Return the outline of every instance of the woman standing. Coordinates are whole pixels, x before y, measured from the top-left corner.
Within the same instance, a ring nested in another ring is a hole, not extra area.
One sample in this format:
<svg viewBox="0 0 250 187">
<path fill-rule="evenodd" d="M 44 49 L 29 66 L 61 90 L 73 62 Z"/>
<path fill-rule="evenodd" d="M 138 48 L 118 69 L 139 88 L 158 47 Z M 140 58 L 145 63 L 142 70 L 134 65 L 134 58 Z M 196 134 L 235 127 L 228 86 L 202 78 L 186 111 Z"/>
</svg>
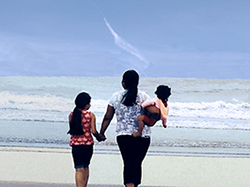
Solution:
<svg viewBox="0 0 250 187">
<path fill-rule="evenodd" d="M 122 85 L 124 90 L 114 93 L 110 99 L 108 105 L 106 113 L 103 119 L 100 134 L 105 138 L 104 134 L 115 114 L 117 118 L 117 125 L 116 129 L 117 135 L 117 142 L 123 159 L 124 165 L 123 178 L 124 176 L 124 185 L 127 187 L 133 187 L 138 186 L 141 182 L 141 168 L 142 162 L 146 154 L 150 144 L 150 127 L 145 126 L 142 132 L 142 136 L 138 137 L 133 137 L 132 134 L 138 130 L 137 116 L 140 115 L 141 108 L 140 104 L 150 97 L 144 92 L 138 90 L 139 76 L 137 72 L 133 70 L 128 70 L 123 74 Z"/>
</svg>

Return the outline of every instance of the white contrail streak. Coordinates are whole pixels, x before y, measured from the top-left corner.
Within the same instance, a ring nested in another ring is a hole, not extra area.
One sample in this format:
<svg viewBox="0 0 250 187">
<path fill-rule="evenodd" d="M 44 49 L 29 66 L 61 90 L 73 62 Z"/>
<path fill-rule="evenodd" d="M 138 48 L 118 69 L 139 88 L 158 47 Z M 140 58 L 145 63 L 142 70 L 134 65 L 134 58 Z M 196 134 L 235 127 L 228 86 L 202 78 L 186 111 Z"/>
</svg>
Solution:
<svg viewBox="0 0 250 187">
<path fill-rule="evenodd" d="M 114 31 L 106 19 L 104 17 L 104 21 L 106 25 L 110 31 L 114 38 L 115 42 L 116 45 L 122 49 L 133 55 L 145 63 L 146 63 L 146 67 L 145 68 L 149 67 L 148 66 L 148 63 L 139 53 L 137 49 L 123 39 Z"/>
</svg>

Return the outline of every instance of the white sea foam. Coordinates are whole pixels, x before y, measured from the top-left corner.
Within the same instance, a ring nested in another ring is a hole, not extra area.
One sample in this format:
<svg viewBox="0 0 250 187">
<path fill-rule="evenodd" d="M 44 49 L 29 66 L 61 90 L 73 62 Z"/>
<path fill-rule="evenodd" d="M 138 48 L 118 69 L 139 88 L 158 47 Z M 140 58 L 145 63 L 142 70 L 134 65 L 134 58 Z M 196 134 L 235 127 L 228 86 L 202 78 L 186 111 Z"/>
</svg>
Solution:
<svg viewBox="0 0 250 187">
<path fill-rule="evenodd" d="M 151 146 L 182 147 L 228 147 L 249 148 L 250 116 L 250 80 L 217 80 L 195 79 L 161 78 L 141 78 L 140 81 L 139 89 L 145 91 L 153 98 L 156 85 L 163 84 L 168 84 L 172 89 L 172 94 L 169 99 L 170 113 L 167 124 L 169 128 L 163 129 L 160 120 L 152 130 L 152 142 Z M 1 123 L 0 140 L 1 145 L 46 146 L 68 146 L 68 137 L 66 133 L 68 130 L 68 116 L 74 107 L 74 100 L 77 94 L 82 91 L 89 92 L 92 98 L 90 110 L 95 113 L 98 130 L 106 109 L 108 100 L 114 92 L 122 89 L 121 84 L 121 78 L 112 77 L 0 77 L 0 119 Z M 115 128 L 116 120 L 113 120 L 107 132 L 108 140 L 103 144 L 109 146 L 115 145 Z"/>
<path fill-rule="evenodd" d="M 170 118 L 173 117 L 172 122 L 170 119 L 170 126 L 194 127 L 205 128 L 220 128 L 224 127 L 231 128 L 245 128 L 241 123 L 229 120 L 245 120 L 250 121 L 250 104 L 245 102 L 230 103 L 223 101 L 216 101 L 214 102 L 169 102 L 170 110 Z M 19 94 L 6 91 L 0 93 L 0 111 L 1 115 L 0 119 L 5 120 L 34 121 L 67 121 L 67 116 L 74 107 L 74 103 L 73 99 L 48 94 L 44 95 L 24 94 Z M 99 123 L 107 107 L 107 100 L 101 99 L 92 99 L 91 105 L 91 110 L 94 114 L 95 112 Z"/>
<path fill-rule="evenodd" d="M 250 119 L 250 104 L 245 102 L 229 103 L 222 101 L 216 101 L 214 102 L 203 102 L 199 103 L 191 102 L 187 102 L 179 103 L 181 102 L 170 103 L 171 105 L 170 114 L 174 116 L 185 117 L 202 118 L 233 119 L 238 119 L 245 120 Z"/>
<path fill-rule="evenodd" d="M 10 109 L 20 110 L 41 111 L 63 111 L 61 112 L 67 111 L 71 107 L 72 109 L 72 101 L 69 99 L 56 96 L 52 95 L 46 95 L 42 96 L 36 95 L 30 94 L 32 95 L 20 94 L 14 94 L 6 91 L 4 92 L 0 92 L 0 97 L 2 98 L 0 102 L 1 107 L 0 108 L 5 110 Z"/>
</svg>

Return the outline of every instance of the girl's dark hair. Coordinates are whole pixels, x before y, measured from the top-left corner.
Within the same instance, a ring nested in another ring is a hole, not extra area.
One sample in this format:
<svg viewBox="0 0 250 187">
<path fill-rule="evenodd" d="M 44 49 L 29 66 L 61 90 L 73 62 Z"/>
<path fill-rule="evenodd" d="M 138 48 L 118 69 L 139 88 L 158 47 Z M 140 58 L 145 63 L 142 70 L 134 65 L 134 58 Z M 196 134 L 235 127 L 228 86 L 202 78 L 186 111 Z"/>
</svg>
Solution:
<svg viewBox="0 0 250 187">
<path fill-rule="evenodd" d="M 70 129 L 68 133 L 70 133 L 72 135 L 80 135 L 84 134 L 82 129 L 81 120 L 82 122 L 81 116 L 82 112 L 80 111 L 82 110 L 86 107 L 85 106 L 89 104 L 91 99 L 90 95 L 87 93 L 83 92 L 78 94 L 75 100 L 75 105 L 76 105 L 73 111 L 73 114 L 71 119 L 69 123 L 70 123 Z"/>
<path fill-rule="evenodd" d="M 170 87 L 163 85 L 159 85 L 161 86 L 158 86 L 156 91 L 155 92 L 155 93 L 159 99 L 161 99 L 163 103 L 166 103 L 167 102 L 169 97 L 171 94 L 171 88 L 168 88 Z"/>
<path fill-rule="evenodd" d="M 125 95 L 123 96 L 122 103 L 126 106 L 132 106 L 136 103 L 136 99 L 138 91 L 138 88 L 137 88 L 139 81 L 139 77 L 138 73 L 134 70 L 127 70 L 123 75 L 123 77 L 122 82 L 124 87 L 127 91 Z"/>
</svg>

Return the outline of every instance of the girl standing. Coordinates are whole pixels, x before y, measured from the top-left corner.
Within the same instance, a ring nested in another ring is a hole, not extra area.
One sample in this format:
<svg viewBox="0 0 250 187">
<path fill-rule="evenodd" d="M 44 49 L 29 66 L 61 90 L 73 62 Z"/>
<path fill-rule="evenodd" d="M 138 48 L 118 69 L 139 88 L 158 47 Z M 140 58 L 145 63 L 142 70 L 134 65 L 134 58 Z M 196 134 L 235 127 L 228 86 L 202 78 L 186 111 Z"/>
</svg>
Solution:
<svg viewBox="0 0 250 187">
<path fill-rule="evenodd" d="M 72 153 L 74 165 L 76 171 L 75 175 L 76 185 L 78 187 L 86 187 L 88 182 L 89 172 L 89 166 L 90 162 L 93 152 L 93 146 L 94 142 L 91 133 L 100 141 L 98 132 L 96 130 L 95 115 L 87 110 L 91 107 L 90 102 L 91 98 L 88 93 L 83 92 L 78 94 L 75 100 L 75 105 L 74 111 L 70 113 L 69 117 L 70 129 L 68 133 L 71 134 L 70 142 L 70 146 L 72 146 Z"/>
</svg>

